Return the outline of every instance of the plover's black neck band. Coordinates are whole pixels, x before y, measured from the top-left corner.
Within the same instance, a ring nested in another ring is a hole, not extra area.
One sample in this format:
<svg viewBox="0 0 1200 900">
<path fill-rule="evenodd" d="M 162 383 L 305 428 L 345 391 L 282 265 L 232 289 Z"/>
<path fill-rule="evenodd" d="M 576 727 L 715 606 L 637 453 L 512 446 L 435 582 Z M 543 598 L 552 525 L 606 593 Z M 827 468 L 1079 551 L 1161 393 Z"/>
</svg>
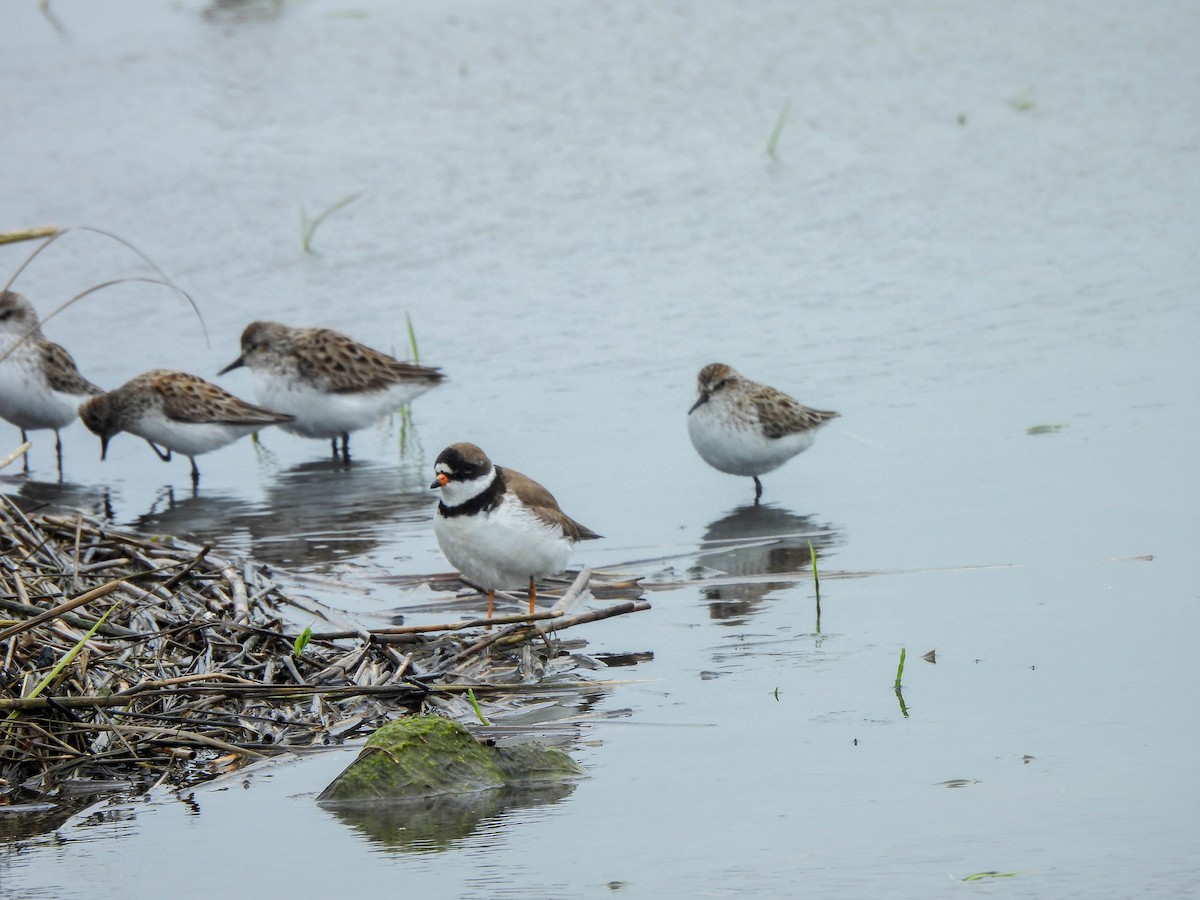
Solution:
<svg viewBox="0 0 1200 900">
<path fill-rule="evenodd" d="M 489 486 L 477 495 L 457 506 L 448 506 L 443 502 L 439 502 L 438 513 L 446 517 L 453 517 L 465 515 L 471 515 L 481 512 L 488 512 L 496 508 L 506 487 L 501 467 L 497 466 L 494 469 L 494 476 Z"/>
</svg>

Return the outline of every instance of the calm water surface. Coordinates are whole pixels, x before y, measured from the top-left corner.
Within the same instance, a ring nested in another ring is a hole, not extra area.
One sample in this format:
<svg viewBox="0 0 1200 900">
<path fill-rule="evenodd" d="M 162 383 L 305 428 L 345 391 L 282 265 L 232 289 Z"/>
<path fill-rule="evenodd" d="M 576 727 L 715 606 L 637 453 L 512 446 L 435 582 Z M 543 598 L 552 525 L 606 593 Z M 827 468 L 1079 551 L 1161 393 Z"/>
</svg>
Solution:
<svg viewBox="0 0 1200 900">
<path fill-rule="evenodd" d="M 2 488 L 31 500 L 111 512 L 121 525 L 208 541 L 272 564 L 295 589 L 363 619 L 440 617 L 434 596 L 400 586 L 394 576 L 447 570 L 431 533 L 431 461 L 446 443 L 466 439 L 547 484 L 570 513 L 608 538 L 579 548 L 575 562 L 634 571 L 652 585 L 653 611 L 588 626 L 588 652 L 645 654 L 638 666 L 599 673 L 630 680 L 592 699 L 591 718 L 554 731 L 590 775 L 565 793 L 481 812 L 468 829 L 402 834 L 390 823 L 339 818 L 312 799 L 351 758 L 346 750 L 257 769 L 197 790 L 191 804 L 167 794 L 98 810 L 47 834 L 0 845 L 0 894 L 17 897 L 284 896 L 337 896 L 385 889 L 423 896 L 1061 896 L 1192 896 L 1200 872 L 1195 557 L 1200 455 L 1196 227 L 1200 185 L 1200 13 L 1190 4 L 1048 2 L 1029 9 L 862 2 L 649 6 L 632 2 L 267 4 L 91 4 L 54 2 L 60 35 L 30 1 L 0 11 L 4 229 L 47 223 L 100 226 L 135 243 L 198 301 L 211 342 L 183 301 L 158 286 L 126 284 L 87 298 L 45 326 L 106 387 L 160 365 L 215 377 L 253 317 L 331 326 L 403 355 L 410 313 L 424 362 L 443 366 L 452 380 L 414 403 L 415 433 L 391 422 L 353 436 L 351 468 L 331 465 L 327 445 L 272 432 L 201 458 L 202 486 L 192 495 L 185 461 L 163 465 L 136 438 L 117 437 L 103 466 L 96 441 L 77 424 L 65 432 L 66 482 L 55 484 L 52 445 L 39 435 L 28 475 L 4 474 Z M 803 457 L 765 478 L 765 505 L 752 507 L 752 483 L 708 470 L 689 447 L 684 423 L 697 368 L 716 359 L 842 415 Z M 147 271 L 129 251 L 96 235 L 71 234 L 46 251 L 16 282 L 43 313 L 94 283 Z M 304 255 L 297 222 L 354 193 L 360 197 L 324 222 Z M 824 577 L 819 628 L 807 568 L 811 539 Z M 0 246 L 0 272 L 14 271 L 30 248 Z M 773 124 L 791 104 L 774 159 L 764 149 Z M 905 716 L 891 686 L 903 646 Z M 960 879 L 987 870 L 1014 876 L 970 885 Z M 220 383 L 248 394 L 251 380 L 235 371 Z"/>
</svg>

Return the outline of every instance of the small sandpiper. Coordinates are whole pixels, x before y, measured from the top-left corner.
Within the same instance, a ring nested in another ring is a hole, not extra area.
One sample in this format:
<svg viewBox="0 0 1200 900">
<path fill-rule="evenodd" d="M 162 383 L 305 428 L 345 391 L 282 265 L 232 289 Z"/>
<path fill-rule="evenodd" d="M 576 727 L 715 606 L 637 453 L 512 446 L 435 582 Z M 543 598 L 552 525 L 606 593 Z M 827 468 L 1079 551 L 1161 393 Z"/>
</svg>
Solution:
<svg viewBox="0 0 1200 900">
<path fill-rule="evenodd" d="M 7 354 L 0 362 L 0 416 L 20 428 L 23 443 L 28 440 L 27 431 L 49 429 L 54 431 L 59 474 L 62 475 L 62 448 L 60 430 L 77 418 L 79 404 L 103 391 L 81 375 L 71 355 L 61 346 L 46 339 L 41 330 L 38 317 L 29 300 L 15 291 L 4 291 L 0 296 L 0 356 Z M 28 455 L 24 467 L 28 471 Z"/>
<path fill-rule="evenodd" d="M 292 417 L 248 403 L 195 375 L 169 370 L 154 370 L 135 377 L 117 389 L 92 398 L 80 407 L 79 414 L 86 426 L 101 438 L 101 459 L 105 459 L 109 442 L 114 435 L 124 431 L 145 439 L 163 461 L 169 461 L 174 451 L 190 458 L 193 487 L 198 484 L 199 476 L 195 456 L 217 449 L 270 425 L 282 425 L 292 421 Z"/>
<path fill-rule="evenodd" d="M 367 427 L 443 381 L 445 377 L 439 369 L 401 361 L 355 341 L 341 333 L 325 328 L 295 328 L 275 322 L 255 321 L 246 327 L 241 338 L 241 355 L 217 374 L 224 374 L 243 365 L 251 370 L 258 380 L 257 400 L 263 405 L 292 415 L 294 420 L 282 426 L 283 430 L 309 438 L 331 439 L 335 458 L 341 437 L 341 459 L 349 461 L 349 433 Z"/>
<path fill-rule="evenodd" d="M 487 455 L 475 444 L 463 442 L 449 445 L 435 461 L 436 477 L 430 487 L 442 493 L 435 517 L 435 535 L 444 555 L 470 582 L 488 592 L 488 618 L 492 617 L 495 590 L 528 586 L 529 613 L 533 613 L 536 601 L 536 579 L 564 571 L 571 548 L 578 541 L 596 539 L 601 536 L 567 516 L 550 493 L 543 486 L 517 471 L 493 465 Z"/>
<path fill-rule="evenodd" d="M 746 379 L 728 365 L 713 363 L 701 369 L 698 376 L 698 397 L 688 412 L 688 428 L 691 441 L 704 461 L 720 471 L 754 478 L 756 502 L 762 497 L 762 485 L 758 476 L 775 469 L 812 445 L 816 431 L 839 414 L 807 407 L 777 389 Z"/>
</svg>

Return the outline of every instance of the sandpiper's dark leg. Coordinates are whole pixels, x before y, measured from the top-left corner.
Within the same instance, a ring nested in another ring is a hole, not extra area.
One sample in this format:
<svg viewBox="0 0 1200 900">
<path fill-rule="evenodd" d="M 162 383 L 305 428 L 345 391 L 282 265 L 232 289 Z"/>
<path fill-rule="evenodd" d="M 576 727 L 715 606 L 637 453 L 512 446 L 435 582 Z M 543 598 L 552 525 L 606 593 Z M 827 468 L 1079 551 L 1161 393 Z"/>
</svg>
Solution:
<svg viewBox="0 0 1200 900">
<path fill-rule="evenodd" d="M 29 474 L 29 454 L 27 450 L 23 455 L 23 470 L 25 474 Z M 25 428 L 20 428 L 22 445 L 29 442 Z"/>
<path fill-rule="evenodd" d="M 191 459 L 191 476 L 194 490 L 198 485 L 200 474 L 194 458 L 193 456 Z"/>
<path fill-rule="evenodd" d="M 529 579 L 529 586 L 528 590 L 529 594 L 529 613 L 531 614 L 535 612 L 536 596 L 536 586 L 532 575 Z"/>
<path fill-rule="evenodd" d="M 172 453 L 169 449 L 165 450 L 161 449 L 154 443 L 147 440 L 148 443 L 162 461 L 167 462 L 171 461 L 172 457 Z"/>
<path fill-rule="evenodd" d="M 59 430 L 55 428 L 56 444 L 56 456 L 58 472 L 58 479 L 61 484 L 63 481 L 63 458 L 61 438 Z"/>
<path fill-rule="evenodd" d="M 755 487 L 755 503 L 758 504 L 763 492 L 762 484 L 757 476 L 753 476 Z"/>
<path fill-rule="evenodd" d="M 344 432 L 341 436 L 342 455 L 343 461 L 347 463 L 350 462 L 350 456 L 348 446 L 349 434 Z"/>
</svg>

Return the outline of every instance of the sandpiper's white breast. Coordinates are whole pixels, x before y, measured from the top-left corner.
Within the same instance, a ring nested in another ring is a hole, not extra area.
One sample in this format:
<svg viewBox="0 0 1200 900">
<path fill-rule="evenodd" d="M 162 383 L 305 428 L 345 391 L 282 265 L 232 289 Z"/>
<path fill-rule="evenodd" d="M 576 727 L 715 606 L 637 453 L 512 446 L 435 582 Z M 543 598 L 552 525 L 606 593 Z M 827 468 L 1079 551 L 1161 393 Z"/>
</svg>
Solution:
<svg viewBox="0 0 1200 900">
<path fill-rule="evenodd" d="M 332 393 L 319 390 L 298 378 L 273 371 L 260 369 L 255 371 L 257 402 L 269 409 L 294 416 L 294 421 L 279 426 L 286 431 L 310 438 L 331 438 L 367 427 L 389 414 L 396 412 L 402 405 L 429 388 L 431 384 L 415 382 L 399 383 L 388 389 L 369 392 Z"/>
<path fill-rule="evenodd" d="M 24 429 L 60 429 L 76 418 L 79 405 L 89 398 L 90 394 L 74 395 L 52 390 L 41 368 L 41 360 L 30 341 L 25 341 L 14 349 L 0 364 L 0 417 Z M 12 345 L 14 339 L 10 337 L 0 343 L 0 353 Z"/>
<path fill-rule="evenodd" d="M 814 433 L 811 429 L 772 439 L 764 435 L 756 413 L 736 405 L 737 395 L 715 395 L 688 415 L 688 432 L 694 447 L 705 462 L 722 472 L 744 476 L 757 476 L 773 470 L 812 445 Z"/>
<path fill-rule="evenodd" d="M 261 424 L 249 425 L 200 422 L 184 422 L 168 418 L 158 408 L 147 408 L 136 419 L 127 423 L 124 430 L 178 453 L 192 457 L 220 448 L 262 428 Z"/>
</svg>

